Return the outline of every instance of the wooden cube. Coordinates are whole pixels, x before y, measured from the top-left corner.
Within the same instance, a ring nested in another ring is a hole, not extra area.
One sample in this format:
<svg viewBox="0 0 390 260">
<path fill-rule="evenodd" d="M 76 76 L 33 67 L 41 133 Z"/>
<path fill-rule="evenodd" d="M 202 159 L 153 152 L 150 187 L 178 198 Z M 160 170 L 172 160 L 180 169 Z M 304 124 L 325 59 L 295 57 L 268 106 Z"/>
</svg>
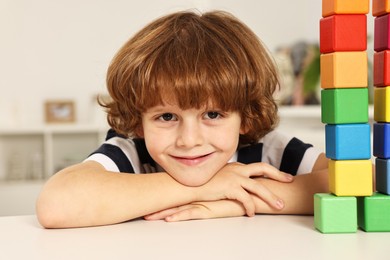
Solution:
<svg viewBox="0 0 390 260">
<path fill-rule="evenodd" d="M 370 159 L 371 157 L 370 124 L 337 124 L 329 125 L 329 124 L 325 126 L 326 154 L 327 158 L 337 160 L 341 160 Z"/>
<path fill-rule="evenodd" d="M 376 190 L 381 193 L 385 194 L 390 195 L 390 159 L 375 158 L 375 166 L 376 186 Z"/>
<path fill-rule="evenodd" d="M 356 197 L 338 197 L 334 195 L 325 193 L 319 193 L 314 195 L 314 224 L 316 229 L 323 233 L 353 233 L 357 231 L 357 202 Z"/>
<path fill-rule="evenodd" d="M 383 51 L 374 53 L 373 72 L 374 76 L 373 77 L 373 82 L 375 86 L 385 86 L 390 85 L 390 50 L 385 50 Z"/>
<path fill-rule="evenodd" d="M 373 126 L 373 156 L 381 158 L 386 159 L 390 158 L 390 123 L 374 123 Z"/>
<path fill-rule="evenodd" d="M 324 17 L 329 16 L 335 14 L 367 14 L 369 11 L 369 0 L 323 0 L 322 3 L 322 16 Z"/>
<path fill-rule="evenodd" d="M 379 16 L 383 15 L 387 13 L 390 13 L 390 1 L 388 0 L 373 0 L 372 5 L 372 15 L 375 16 Z"/>
<path fill-rule="evenodd" d="M 328 124 L 337 124 L 360 123 L 368 123 L 368 88 L 350 88 L 346 89 L 326 89 L 321 91 L 321 119 L 323 123 Z"/>
<path fill-rule="evenodd" d="M 366 15 L 362 14 L 354 14 L 350 15 L 334 15 L 320 19 L 320 52 L 325 53 L 343 51 L 363 51 L 367 49 L 367 19 Z"/>
<path fill-rule="evenodd" d="M 372 164 L 371 160 L 329 160 L 329 191 L 337 196 L 371 196 L 373 192 Z"/>
<path fill-rule="evenodd" d="M 324 54 L 321 54 L 320 59 L 321 87 L 325 89 L 332 88 L 351 88 L 368 87 L 368 70 L 367 55 L 366 51 L 358 51 L 356 52 L 336 52 Z"/>
<path fill-rule="evenodd" d="M 378 122 L 390 122 L 390 87 L 375 87 L 374 90 L 374 120 Z"/>
<path fill-rule="evenodd" d="M 390 49 L 390 43 L 389 36 L 390 38 L 389 29 L 390 29 L 389 25 L 390 19 L 389 21 L 389 16 L 387 13 L 386 15 L 380 16 L 375 18 L 374 23 L 374 50 L 377 52 L 384 51 L 382 50 Z"/>
<path fill-rule="evenodd" d="M 383 194 L 379 193 L 375 193 L 369 197 L 359 197 L 357 202 L 358 212 L 358 223 L 359 227 L 368 232 L 383 232 L 390 231 L 390 196 Z"/>
</svg>

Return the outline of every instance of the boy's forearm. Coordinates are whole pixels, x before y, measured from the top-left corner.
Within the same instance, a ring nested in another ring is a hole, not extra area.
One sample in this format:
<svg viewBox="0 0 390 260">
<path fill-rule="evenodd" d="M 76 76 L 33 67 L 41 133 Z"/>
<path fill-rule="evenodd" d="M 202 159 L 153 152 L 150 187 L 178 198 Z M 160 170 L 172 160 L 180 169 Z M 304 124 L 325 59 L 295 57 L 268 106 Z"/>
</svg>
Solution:
<svg viewBox="0 0 390 260">
<path fill-rule="evenodd" d="M 204 200 L 203 196 L 199 196 L 199 189 L 185 186 L 177 182 L 166 173 L 143 174 L 109 173 L 95 163 L 85 163 L 81 165 L 73 166 L 58 173 L 48 181 L 38 199 L 37 204 L 37 216 L 43 226 L 49 228 L 59 228 L 104 225 L 117 223 L 144 216 L 162 210 Z M 284 183 L 270 179 L 258 178 L 257 180 L 276 195 L 284 200 L 285 206 L 283 210 L 275 210 L 258 197 L 254 197 L 256 204 L 256 213 L 293 214 L 311 214 L 313 210 L 313 194 L 320 192 L 326 192 L 328 188 L 327 174 L 326 170 L 321 172 L 298 176 L 292 183 Z M 236 202 L 240 210 L 241 204 Z"/>
<path fill-rule="evenodd" d="M 327 169 L 308 174 L 296 176 L 292 183 L 285 183 L 279 182 L 269 179 L 259 178 L 258 181 L 260 182 L 278 196 L 284 201 L 285 207 L 281 210 L 277 210 L 271 207 L 259 198 L 255 198 L 256 204 L 256 213 L 271 214 L 313 214 L 314 207 L 313 196 L 315 193 L 328 192 L 328 174 Z"/>
<path fill-rule="evenodd" d="M 71 168 L 63 170 L 52 177 L 46 184 L 37 201 L 37 216 L 43 226 L 49 228 L 58 228 L 92 226 L 112 224 L 121 222 L 140 217 L 164 209 L 190 203 L 196 199 L 193 188 L 184 186 L 175 181 L 167 174 L 141 174 L 109 173 L 95 167 L 75 166 L 80 168 Z"/>
</svg>

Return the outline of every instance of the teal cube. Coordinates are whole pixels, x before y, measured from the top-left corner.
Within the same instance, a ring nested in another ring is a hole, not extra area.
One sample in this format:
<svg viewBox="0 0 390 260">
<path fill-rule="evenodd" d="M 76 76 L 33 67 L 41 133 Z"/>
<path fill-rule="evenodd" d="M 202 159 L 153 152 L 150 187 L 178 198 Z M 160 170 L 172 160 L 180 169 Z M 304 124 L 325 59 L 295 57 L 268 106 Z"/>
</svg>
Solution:
<svg viewBox="0 0 390 260">
<path fill-rule="evenodd" d="M 368 123 L 368 88 L 340 88 L 338 89 L 325 89 L 321 91 L 321 119 L 323 123 L 330 124 Z"/>
<path fill-rule="evenodd" d="M 358 197 L 358 223 L 359 227 L 365 231 L 370 232 L 386 232 L 390 231 L 390 196 L 388 195 L 376 192 L 372 196 L 366 197 Z"/>
<path fill-rule="evenodd" d="M 375 158 L 375 168 L 376 190 L 381 193 L 390 195 L 390 159 Z"/>
<path fill-rule="evenodd" d="M 324 193 L 319 193 L 314 195 L 314 224 L 316 229 L 323 233 L 356 233 L 358 225 L 357 220 L 357 202 L 356 197 L 339 197 L 332 194 Z"/>
</svg>

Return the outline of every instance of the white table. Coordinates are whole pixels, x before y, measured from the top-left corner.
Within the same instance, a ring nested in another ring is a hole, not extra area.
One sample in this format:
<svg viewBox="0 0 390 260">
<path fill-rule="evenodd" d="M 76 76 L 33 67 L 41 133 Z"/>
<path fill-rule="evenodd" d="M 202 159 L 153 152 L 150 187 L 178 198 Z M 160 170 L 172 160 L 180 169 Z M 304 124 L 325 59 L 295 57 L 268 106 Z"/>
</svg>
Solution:
<svg viewBox="0 0 390 260">
<path fill-rule="evenodd" d="M 137 220 L 117 225 L 88 228 L 48 230 L 42 228 L 38 223 L 35 216 L 0 217 L 0 259 L 114 259 L 181 259 L 185 260 L 192 259 L 235 259 L 239 260 L 252 259 L 300 259 L 304 260 L 313 259 L 346 259 L 350 260 L 390 259 L 390 232 L 384 233 L 368 233 L 361 231 L 351 234 L 323 234 L 313 229 L 313 217 L 301 216 L 272 216 L 261 215 L 251 218 L 245 217 L 168 223 L 161 221 L 148 222 L 143 220 Z"/>
</svg>

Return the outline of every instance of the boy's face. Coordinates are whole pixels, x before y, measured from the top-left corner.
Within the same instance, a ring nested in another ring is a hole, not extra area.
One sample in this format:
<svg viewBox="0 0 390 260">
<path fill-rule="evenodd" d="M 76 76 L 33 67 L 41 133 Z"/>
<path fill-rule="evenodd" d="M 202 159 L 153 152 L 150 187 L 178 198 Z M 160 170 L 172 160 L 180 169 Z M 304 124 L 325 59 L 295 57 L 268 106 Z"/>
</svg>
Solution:
<svg viewBox="0 0 390 260">
<path fill-rule="evenodd" d="M 146 146 L 152 158 L 169 174 L 180 183 L 189 186 L 200 186 L 207 182 L 231 159 L 237 148 L 239 140 L 239 134 L 244 132 L 241 126 L 241 119 L 238 112 L 231 112 L 221 111 L 216 108 L 193 109 L 183 110 L 175 105 L 170 105 L 166 104 L 150 108 L 142 115 L 143 136 L 145 140 Z"/>
</svg>

